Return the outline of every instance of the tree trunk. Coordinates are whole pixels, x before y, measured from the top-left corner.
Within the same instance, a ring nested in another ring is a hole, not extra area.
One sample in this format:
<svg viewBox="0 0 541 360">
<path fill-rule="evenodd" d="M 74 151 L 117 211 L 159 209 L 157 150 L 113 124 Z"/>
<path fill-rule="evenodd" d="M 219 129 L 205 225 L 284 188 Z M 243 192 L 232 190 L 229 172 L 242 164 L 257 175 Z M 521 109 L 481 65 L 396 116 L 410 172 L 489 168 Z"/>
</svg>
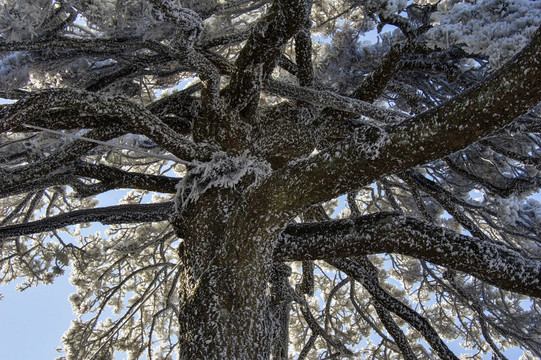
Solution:
<svg viewBox="0 0 541 360">
<path fill-rule="evenodd" d="M 276 325 L 272 315 L 267 286 L 271 273 L 273 248 L 277 235 L 263 231 L 264 227 L 252 217 L 254 213 L 242 198 L 240 190 L 236 189 L 212 188 L 204 193 L 196 202 L 185 205 L 175 221 L 177 230 L 184 240 L 182 259 L 185 267 L 181 284 L 180 297 L 182 306 L 179 310 L 180 334 L 180 359 L 269 359 Z"/>
<path fill-rule="evenodd" d="M 192 294 L 182 294 L 189 298 L 185 305 L 180 309 L 180 324 L 181 334 L 180 359 L 269 359 L 274 323 L 270 313 L 269 304 L 266 293 L 266 281 L 252 276 L 251 272 L 241 268 L 211 265 L 198 280 Z"/>
</svg>

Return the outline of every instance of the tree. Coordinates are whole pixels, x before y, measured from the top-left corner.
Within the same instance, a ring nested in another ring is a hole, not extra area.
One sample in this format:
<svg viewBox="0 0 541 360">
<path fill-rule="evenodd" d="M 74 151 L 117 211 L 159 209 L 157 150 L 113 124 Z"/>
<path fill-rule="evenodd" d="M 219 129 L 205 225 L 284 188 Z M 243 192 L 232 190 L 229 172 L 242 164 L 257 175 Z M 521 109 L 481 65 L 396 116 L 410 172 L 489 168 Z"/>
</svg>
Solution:
<svg viewBox="0 0 541 360">
<path fill-rule="evenodd" d="M 521 347 L 527 360 L 541 357 L 540 302 L 541 292 L 541 203 L 531 197 L 540 187 L 541 9 L 539 2 L 524 0 L 435 1 L 345 0 L 205 1 L 177 0 L 18 0 L 1 4 L 1 97 L 14 101 L 1 107 L 0 222 L 2 282 L 24 278 L 22 288 L 52 281 L 69 269 L 77 292 L 69 298 L 79 316 L 62 339 L 67 359 L 108 359 L 117 351 L 126 351 L 131 358 L 232 359 L 341 359 L 356 356 L 381 359 L 458 359 L 446 340 L 460 338 L 464 347 L 504 360 L 507 347 Z M 128 188 L 118 206 L 98 207 L 97 195 Z M 104 234 L 84 229 L 96 221 L 109 226 Z M 366 42 L 362 36 L 379 32 L 378 42 Z"/>
</svg>

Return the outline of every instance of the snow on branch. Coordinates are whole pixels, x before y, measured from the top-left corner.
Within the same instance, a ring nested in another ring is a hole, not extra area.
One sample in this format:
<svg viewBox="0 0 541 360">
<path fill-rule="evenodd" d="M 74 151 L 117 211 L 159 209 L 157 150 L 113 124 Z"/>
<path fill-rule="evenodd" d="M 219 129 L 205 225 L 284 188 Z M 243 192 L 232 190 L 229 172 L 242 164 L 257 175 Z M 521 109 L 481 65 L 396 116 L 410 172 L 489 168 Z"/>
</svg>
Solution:
<svg viewBox="0 0 541 360">
<path fill-rule="evenodd" d="M 149 42 L 145 42 L 137 37 L 98 38 L 94 39 L 86 39 L 62 37 L 53 38 L 8 42 L 0 41 L 0 51 L 29 51 L 52 50 L 61 50 L 72 49 L 80 54 L 104 56 L 115 54 L 123 53 L 134 50 L 151 46 L 150 50 L 155 50 L 155 45 Z"/>
<path fill-rule="evenodd" d="M 80 157 L 97 146 L 94 143 L 80 140 L 75 140 L 64 145 L 48 156 L 38 161 L 31 162 L 30 164 L 17 167 L 13 169 L 0 169 L 0 193 L 14 185 L 34 179 L 42 178 L 61 173 L 62 168 L 70 165 Z M 92 129 L 85 135 L 93 139 L 97 139 L 101 141 L 108 141 L 123 134 L 122 129 L 112 126 Z"/>
<path fill-rule="evenodd" d="M 371 104 L 367 102 L 344 96 L 339 95 L 330 91 L 321 91 L 269 79 L 265 83 L 264 89 L 271 93 L 288 98 L 307 102 L 317 106 L 324 106 L 369 117 L 383 124 L 400 122 L 408 117 L 406 115 L 396 111 L 385 109 Z"/>
<path fill-rule="evenodd" d="M 205 144 L 195 144 L 176 132 L 155 115 L 143 107 L 123 97 L 112 97 L 101 95 L 86 91 L 71 89 L 52 89 L 34 92 L 25 97 L 14 104 L 2 108 L 0 116 L 3 120 L 0 124 L 0 132 L 6 132 L 32 119 L 38 118 L 51 109 L 60 108 L 69 108 L 83 114 L 89 114 L 103 120 L 104 124 L 110 125 L 111 118 L 117 121 L 118 126 L 130 131 L 138 132 L 148 137 L 180 159 L 188 161 L 195 159 L 208 159 L 214 149 L 210 146 Z"/>
<path fill-rule="evenodd" d="M 342 141 L 311 157 L 292 162 L 270 176 L 261 184 L 272 191 L 269 195 L 281 200 L 274 205 L 278 208 L 291 211 L 300 210 L 312 204 L 327 201 L 340 195 L 370 184 L 382 176 L 407 170 L 411 168 L 443 157 L 457 151 L 502 128 L 541 102 L 541 29 L 538 28 L 531 42 L 508 63 L 483 82 L 442 105 L 396 124 L 389 125 L 382 129 L 376 126 L 364 126 Z M 302 196 L 287 190 L 299 186 L 303 188 Z M 291 193 L 285 202 L 282 193 Z M 322 173 L 326 174 L 325 178 L 320 177 Z"/>
<path fill-rule="evenodd" d="M 458 360 L 458 358 L 448 347 L 428 321 L 428 320 L 393 296 L 380 286 L 367 272 L 363 267 L 353 261 L 345 259 L 329 260 L 330 264 L 360 282 L 373 297 L 389 311 L 393 312 L 407 322 L 421 334 L 439 356 L 442 360 Z"/>
<path fill-rule="evenodd" d="M 0 239 L 15 237 L 56 230 L 66 226 L 90 222 L 99 222 L 106 225 L 117 224 L 152 222 L 164 221 L 169 219 L 171 215 L 173 206 L 173 202 L 164 202 L 165 203 L 119 205 L 106 207 L 80 210 L 73 211 L 31 222 L 0 227 Z"/>
<path fill-rule="evenodd" d="M 234 188 L 245 175 L 252 175 L 255 177 L 254 181 L 256 182 L 269 175 L 272 169 L 267 162 L 263 162 L 257 158 L 248 156 L 231 157 L 223 152 L 218 152 L 212 155 L 211 161 L 203 163 L 201 162 L 193 162 L 194 166 L 182 180 L 178 184 L 178 190 L 175 198 L 176 204 L 176 208 L 179 212 L 183 205 L 196 201 L 204 192 L 213 187 L 222 188 Z"/>
<path fill-rule="evenodd" d="M 392 253 L 405 255 L 467 273 L 503 289 L 541 298 L 541 263 L 527 258 L 514 251 L 492 242 L 460 234 L 452 230 L 440 227 L 419 219 L 407 217 L 398 213 L 387 213 L 383 212 L 349 219 L 333 220 L 318 223 L 298 224 L 289 225 L 281 236 L 275 251 L 275 261 L 294 261 L 312 259 L 329 259 L 383 253 Z"/>
<path fill-rule="evenodd" d="M 162 175 L 156 175 L 132 172 L 122 170 L 101 164 L 92 164 L 85 162 L 77 162 L 75 165 L 74 173 L 79 176 L 100 180 L 100 184 L 104 184 L 107 189 L 130 188 L 169 193 L 174 193 L 176 186 L 181 179 Z"/>
<path fill-rule="evenodd" d="M 237 58 L 235 64 L 235 71 L 231 77 L 230 102 L 233 107 L 241 110 L 257 98 L 262 85 L 261 81 L 266 78 L 273 70 L 279 57 L 283 51 L 283 47 L 296 32 L 304 26 L 306 17 L 310 10 L 309 2 L 302 0 L 274 1 L 267 15 L 258 22 L 246 44 Z"/>
</svg>

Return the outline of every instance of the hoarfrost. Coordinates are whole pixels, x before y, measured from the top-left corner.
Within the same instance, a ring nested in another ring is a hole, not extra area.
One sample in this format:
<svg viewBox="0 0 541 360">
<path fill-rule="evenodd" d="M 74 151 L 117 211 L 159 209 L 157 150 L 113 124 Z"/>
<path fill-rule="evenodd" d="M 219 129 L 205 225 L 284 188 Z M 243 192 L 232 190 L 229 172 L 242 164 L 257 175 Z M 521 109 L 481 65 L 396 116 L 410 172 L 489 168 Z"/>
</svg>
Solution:
<svg viewBox="0 0 541 360">
<path fill-rule="evenodd" d="M 388 16 L 392 14 L 398 13 L 405 9 L 407 5 L 407 1 L 403 0 L 369 0 L 371 1 L 366 1 L 365 6 L 370 9 L 377 12 L 384 16 Z"/>
<path fill-rule="evenodd" d="M 24 86 L 28 82 L 29 68 L 25 63 L 26 63 L 30 60 L 28 54 L 24 52 L 15 52 L 6 56 L 0 60 L 0 90 L 7 90 Z"/>
<path fill-rule="evenodd" d="M 528 43 L 528 38 L 541 24 L 541 5 L 540 1 L 516 0 L 483 0 L 475 3 L 448 1 L 443 1 L 438 4 L 438 12 L 433 19 L 438 25 L 427 32 L 427 36 L 433 46 L 447 48 L 453 45 L 461 45 L 465 51 L 474 54 L 483 54 L 488 55 L 491 63 L 497 66 L 501 65 L 512 57 L 514 53 L 520 49 Z"/>
<path fill-rule="evenodd" d="M 521 201 L 521 198 L 517 196 L 512 196 L 508 198 L 501 198 L 497 200 L 498 208 L 498 216 L 505 225 L 514 225 L 518 222 L 526 223 L 529 222 L 535 226 L 541 225 L 541 203 L 533 198 L 528 198 Z"/>
<path fill-rule="evenodd" d="M 212 187 L 227 188 L 234 188 L 245 175 L 253 175 L 256 182 L 268 176 L 271 172 L 271 168 L 270 164 L 258 158 L 251 156 L 246 156 L 230 157 L 224 152 L 218 152 L 213 155 L 211 161 L 205 163 L 199 162 L 193 162 L 194 166 L 182 179 L 177 186 L 177 193 L 175 197 L 175 209 L 180 210 L 182 206 L 192 202 L 196 202 L 200 195 Z"/>
</svg>

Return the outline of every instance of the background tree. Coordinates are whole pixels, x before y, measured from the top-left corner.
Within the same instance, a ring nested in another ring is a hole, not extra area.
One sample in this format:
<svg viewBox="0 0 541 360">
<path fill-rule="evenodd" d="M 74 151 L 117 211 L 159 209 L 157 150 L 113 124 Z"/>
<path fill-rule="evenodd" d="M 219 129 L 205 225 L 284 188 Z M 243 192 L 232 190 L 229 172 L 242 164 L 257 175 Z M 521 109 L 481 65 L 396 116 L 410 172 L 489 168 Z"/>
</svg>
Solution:
<svg viewBox="0 0 541 360">
<path fill-rule="evenodd" d="M 541 6 L 538 1 L 514 0 L 453 1 L 355 0 L 196 1 L 186 0 L 18 0 L 0 4 L 1 97 L 15 101 L 0 111 L 1 278 L 4 283 L 24 277 L 22 288 L 51 282 L 69 268 L 76 291 L 69 299 L 80 316 L 62 338 L 67 359 L 108 359 L 118 350 L 127 352 L 131 358 L 234 359 L 337 359 L 353 357 L 384 359 L 456 359 L 463 350 L 451 351 L 445 340 L 460 338 L 465 349 L 474 349 L 474 359 L 491 352 L 493 359 L 505 359 L 504 349 L 520 346 L 527 360 L 541 357 L 540 303 L 541 291 L 541 203 L 531 197 L 540 186 Z M 98 207 L 96 196 L 116 189 L 129 189 L 117 206 Z M 110 225 L 104 234 L 84 230 L 92 221 Z M 378 42 L 362 42 L 365 33 L 380 31 Z"/>
</svg>

